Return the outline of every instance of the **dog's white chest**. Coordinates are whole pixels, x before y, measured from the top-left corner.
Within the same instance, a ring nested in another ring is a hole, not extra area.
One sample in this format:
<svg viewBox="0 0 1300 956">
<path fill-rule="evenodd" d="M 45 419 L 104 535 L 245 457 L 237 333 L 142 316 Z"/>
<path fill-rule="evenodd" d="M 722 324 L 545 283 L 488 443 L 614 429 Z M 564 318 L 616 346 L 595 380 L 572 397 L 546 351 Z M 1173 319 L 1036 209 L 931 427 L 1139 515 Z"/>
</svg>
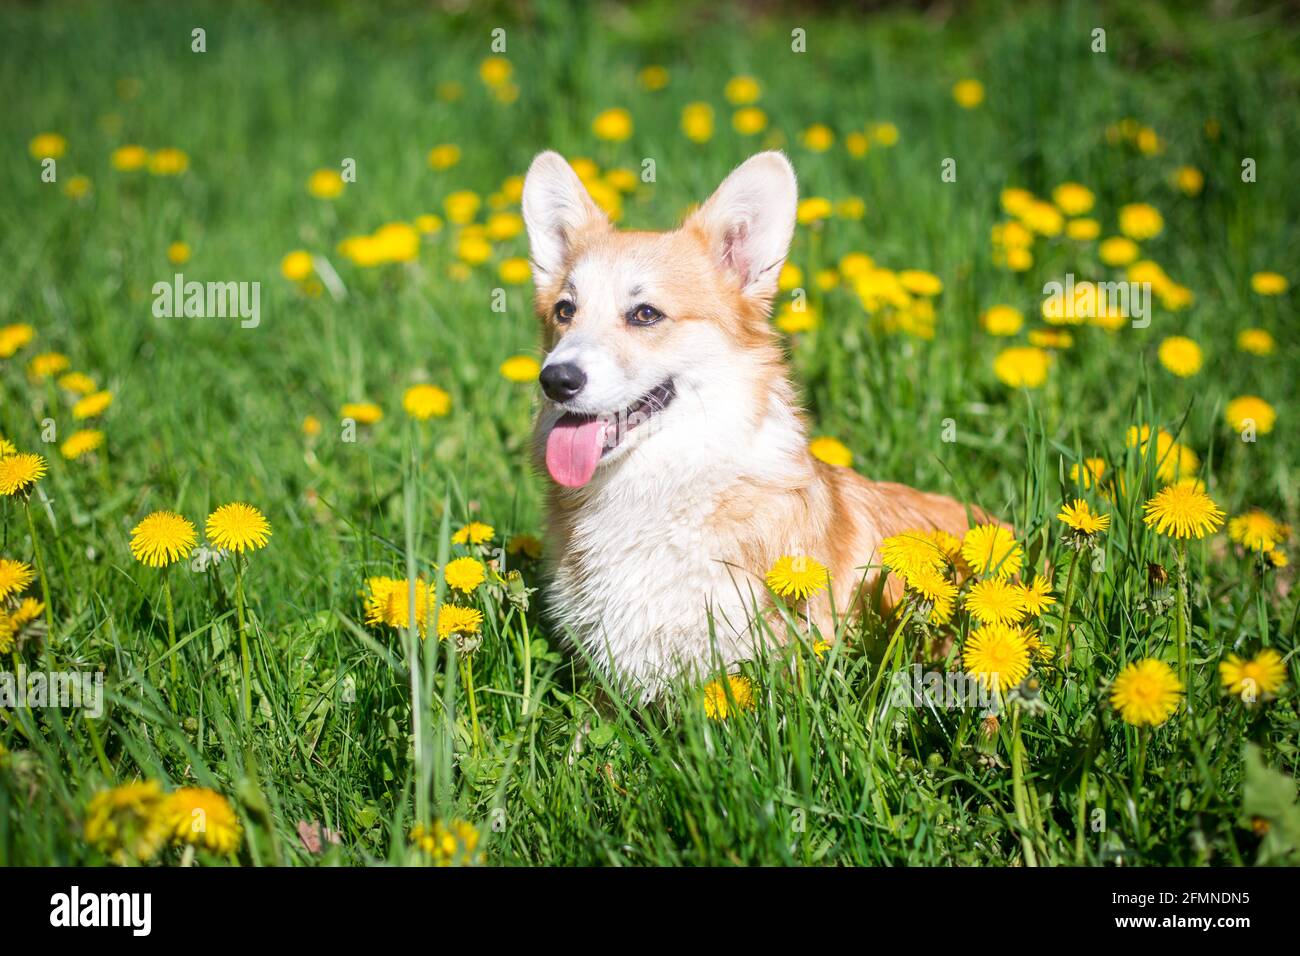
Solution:
<svg viewBox="0 0 1300 956">
<path fill-rule="evenodd" d="M 579 513 L 570 536 L 568 554 L 557 556 L 549 601 L 559 625 L 590 657 L 595 664 L 621 684 L 655 694 L 665 680 L 688 669 L 704 674 L 713 668 L 715 653 L 724 665 L 752 656 L 753 648 L 747 629 L 750 611 L 763 592 L 751 597 L 752 581 L 735 566 L 737 543 L 712 535 L 708 529 L 714 501 L 709 495 L 643 497 L 633 507 L 623 495 L 609 493 L 596 496 Z M 710 611 L 714 621 L 710 640 Z"/>
</svg>

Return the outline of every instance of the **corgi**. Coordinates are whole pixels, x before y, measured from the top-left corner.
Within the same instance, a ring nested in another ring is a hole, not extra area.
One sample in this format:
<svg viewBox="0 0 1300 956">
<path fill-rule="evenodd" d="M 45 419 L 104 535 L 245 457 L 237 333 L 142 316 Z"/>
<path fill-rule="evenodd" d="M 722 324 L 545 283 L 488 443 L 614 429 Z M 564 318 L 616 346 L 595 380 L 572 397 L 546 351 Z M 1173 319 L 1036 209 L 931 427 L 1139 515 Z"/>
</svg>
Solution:
<svg viewBox="0 0 1300 956">
<path fill-rule="evenodd" d="M 521 195 L 545 357 L 539 377 L 543 397 L 534 432 L 534 461 L 547 480 L 545 606 L 564 635 L 627 696 L 653 700 L 673 679 L 732 666 L 755 655 L 766 631 L 757 621 L 772 605 L 764 574 L 782 555 L 808 555 L 828 567 L 831 587 L 808 600 L 807 618 L 832 640 L 835 620 L 858 613 L 875 588 L 882 539 L 911 528 L 942 529 L 959 537 L 967 527 L 968 507 L 951 498 L 865 478 L 850 468 L 830 466 L 810 455 L 808 433 L 769 313 L 796 224 L 797 186 L 793 167 L 779 151 L 757 154 L 742 164 L 673 232 L 616 231 L 561 155 L 546 151 L 533 159 Z M 891 576 L 883 585 L 886 607 L 900 598 L 901 584 Z"/>
</svg>

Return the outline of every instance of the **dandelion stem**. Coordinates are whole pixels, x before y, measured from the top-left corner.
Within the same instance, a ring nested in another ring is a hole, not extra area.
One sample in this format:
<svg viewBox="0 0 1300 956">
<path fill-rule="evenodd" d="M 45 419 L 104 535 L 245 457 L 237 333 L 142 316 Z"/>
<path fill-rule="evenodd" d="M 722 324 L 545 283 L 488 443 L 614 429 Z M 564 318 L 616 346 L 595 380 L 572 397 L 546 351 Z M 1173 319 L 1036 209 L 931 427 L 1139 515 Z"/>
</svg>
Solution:
<svg viewBox="0 0 1300 956">
<path fill-rule="evenodd" d="M 246 629 L 245 599 L 243 581 L 243 561 L 241 555 L 236 554 L 235 566 L 236 588 L 235 594 L 238 632 L 240 646 L 242 685 L 242 702 L 245 721 L 251 721 L 251 685 L 250 660 Z"/>
<path fill-rule="evenodd" d="M 476 753 L 481 750 L 482 745 L 474 684 L 471 654 L 466 653 L 461 656 L 461 664 L 462 678 L 465 688 L 470 714 L 473 739 Z"/>
<path fill-rule="evenodd" d="M 1012 717 L 1012 758 L 1013 796 L 1017 820 L 1021 829 L 1020 838 L 1026 865 L 1032 867 L 1038 866 L 1037 855 L 1030 829 L 1030 820 L 1025 779 L 1025 754 L 1020 724 L 1021 708 L 1014 705 Z"/>
<path fill-rule="evenodd" d="M 1063 602 L 1061 628 L 1058 641 L 1059 648 L 1063 664 L 1068 662 L 1070 656 L 1069 623 L 1073 594 L 1072 588 L 1081 550 L 1076 548 L 1072 557 L 1068 574 Z"/>
<path fill-rule="evenodd" d="M 892 634 L 881 661 L 880 669 L 870 688 L 867 707 L 868 725 L 873 725 L 875 720 L 875 709 L 877 694 L 886 672 L 889 668 L 895 647 L 912 615 L 912 610 L 910 606 Z"/>
<path fill-rule="evenodd" d="M 170 672 L 172 681 L 172 694 L 170 695 L 173 712 L 176 712 L 176 702 L 175 695 L 177 686 L 179 682 L 179 672 L 176 654 L 176 639 L 174 621 L 174 606 L 168 571 L 163 572 L 163 586 L 167 619 Z"/>
<path fill-rule="evenodd" d="M 1193 710 L 1193 697 L 1190 676 L 1190 659 L 1188 643 L 1187 606 L 1186 543 L 1182 543 L 1177 547 L 1178 583 L 1176 610 L 1176 629 L 1179 676 L 1185 690 L 1186 712 L 1189 716 Z"/>
<path fill-rule="evenodd" d="M 30 504 L 30 498 L 24 500 L 25 511 L 35 559 L 40 579 L 47 623 L 47 635 L 46 639 L 47 655 L 55 635 L 55 631 L 50 593 L 45 565 L 36 530 Z"/>
</svg>

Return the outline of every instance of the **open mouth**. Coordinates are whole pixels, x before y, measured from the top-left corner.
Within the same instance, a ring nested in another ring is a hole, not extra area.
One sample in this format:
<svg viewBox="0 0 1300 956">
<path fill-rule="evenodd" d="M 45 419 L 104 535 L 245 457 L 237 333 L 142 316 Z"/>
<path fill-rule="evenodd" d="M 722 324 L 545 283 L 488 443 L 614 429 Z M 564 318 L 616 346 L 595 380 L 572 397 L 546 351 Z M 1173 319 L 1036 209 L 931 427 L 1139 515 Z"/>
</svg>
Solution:
<svg viewBox="0 0 1300 956">
<path fill-rule="evenodd" d="M 676 394 L 672 380 L 666 380 L 631 405 L 619 411 L 597 415 L 566 413 L 555 424 L 547 437 L 545 458 L 548 472 L 558 484 L 568 487 L 581 487 L 589 482 L 601 458 L 621 445 L 630 432 L 652 420 L 672 402 Z"/>
</svg>

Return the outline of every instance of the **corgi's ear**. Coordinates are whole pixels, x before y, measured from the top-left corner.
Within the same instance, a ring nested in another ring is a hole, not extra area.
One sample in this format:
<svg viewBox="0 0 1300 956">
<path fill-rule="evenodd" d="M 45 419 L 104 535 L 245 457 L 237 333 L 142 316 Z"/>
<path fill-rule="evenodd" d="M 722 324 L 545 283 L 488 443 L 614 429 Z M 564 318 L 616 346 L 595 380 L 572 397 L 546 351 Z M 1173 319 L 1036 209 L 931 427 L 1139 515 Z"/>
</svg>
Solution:
<svg viewBox="0 0 1300 956">
<path fill-rule="evenodd" d="M 778 278 L 792 239 L 797 209 L 797 182 L 792 166 L 782 153 L 771 151 L 755 155 L 734 170 L 702 207 L 692 215 L 687 224 L 702 229 L 718 262 L 737 277 L 743 294 L 764 300 L 770 299 L 777 291 Z"/>
<path fill-rule="evenodd" d="M 528 231 L 534 280 L 539 288 L 562 273 L 576 234 L 588 228 L 608 228 L 608 220 L 592 199 L 576 173 L 563 157 L 553 151 L 546 151 L 536 156 L 527 172 L 522 193 L 522 213 Z"/>
</svg>

